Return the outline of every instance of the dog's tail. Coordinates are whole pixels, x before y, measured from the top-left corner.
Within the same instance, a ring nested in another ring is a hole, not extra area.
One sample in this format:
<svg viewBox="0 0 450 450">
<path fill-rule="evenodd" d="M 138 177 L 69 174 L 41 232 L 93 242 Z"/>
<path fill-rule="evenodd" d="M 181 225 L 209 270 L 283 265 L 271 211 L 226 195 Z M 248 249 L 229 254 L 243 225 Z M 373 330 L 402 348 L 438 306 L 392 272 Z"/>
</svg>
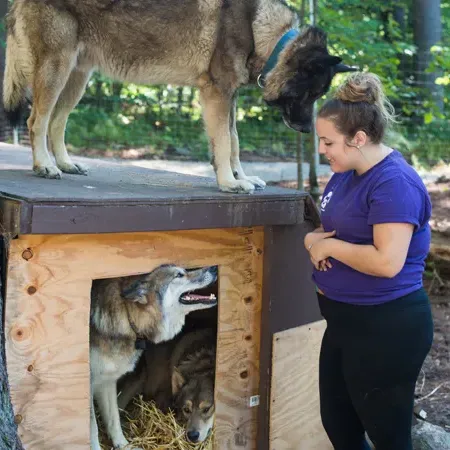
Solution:
<svg viewBox="0 0 450 450">
<path fill-rule="evenodd" d="M 27 67 L 31 66 L 32 62 L 26 60 L 31 57 L 29 50 L 20 44 L 14 30 L 8 27 L 8 33 L 6 43 L 6 50 L 5 69 L 3 83 L 3 102 L 5 114 L 14 129 L 21 124 L 27 110 L 28 103 L 27 94 L 28 87 L 27 72 Z"/>
</svg>

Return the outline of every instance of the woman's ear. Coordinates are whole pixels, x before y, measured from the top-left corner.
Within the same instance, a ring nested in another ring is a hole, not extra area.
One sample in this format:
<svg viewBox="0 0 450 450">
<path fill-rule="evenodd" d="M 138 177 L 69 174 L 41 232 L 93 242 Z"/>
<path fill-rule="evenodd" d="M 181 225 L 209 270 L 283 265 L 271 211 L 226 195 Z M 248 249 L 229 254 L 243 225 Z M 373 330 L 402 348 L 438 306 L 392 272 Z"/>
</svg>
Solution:
<svg viewBox="0 0 450 450">
<path fill-rule="evenodd" d="M 368 137 L 366 133 L 363 131 L 361 130 L 357 132 L 354 137 L 351 141 L 351 145 L 358 148 L 358 149 L 362 147 L 368 143 Z"/>
</svg>

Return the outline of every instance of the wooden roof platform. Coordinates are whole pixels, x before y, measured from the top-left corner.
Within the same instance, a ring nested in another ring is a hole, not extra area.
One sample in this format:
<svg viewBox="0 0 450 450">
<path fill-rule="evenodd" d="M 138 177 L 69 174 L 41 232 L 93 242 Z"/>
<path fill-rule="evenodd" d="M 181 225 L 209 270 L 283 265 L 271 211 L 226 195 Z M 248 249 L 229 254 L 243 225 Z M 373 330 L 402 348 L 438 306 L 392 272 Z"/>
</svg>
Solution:
<svg viewBox="0 0 450 450">
<path fill-rule="evenodd" d="M 222 228 L 249 226 L 282 225 L 298 224 L 303 222 L 306 208 L 308 214 L 315 216 L 315 210 L 307 193 L 289 189 L 270 187 L 250 195 L 222 193 L 218 189 L 215 179 L 142 168 L 105 160 L 83 159 L 83 163 L 89 166 L 89 176 L 64 174 L 61 180 L 42 179 L 33 174 L 31 148 L 0 144 L 0 210 L 3 215 L 1 219 L 6 232 L 14 234 L 54 234 L 125 232 Z"/>
</svg>

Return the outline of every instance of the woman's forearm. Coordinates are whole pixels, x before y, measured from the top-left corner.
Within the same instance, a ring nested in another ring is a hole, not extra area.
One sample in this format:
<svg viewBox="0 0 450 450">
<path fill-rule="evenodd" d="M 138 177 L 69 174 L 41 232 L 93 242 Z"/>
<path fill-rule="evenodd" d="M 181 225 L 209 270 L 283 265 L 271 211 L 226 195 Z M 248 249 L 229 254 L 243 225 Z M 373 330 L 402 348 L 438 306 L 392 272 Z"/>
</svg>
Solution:
<svg viewBox="0 0 450 450">
<path fill-rule="evenodd" d="M 327 243 L 328 245 L 328 252 L 331 257 L 341 262 L 358 271 L 369 275 L 390 278 L 395 276 L 398 272 L 389 259 L 373 245 L 364 245 L 354 244 L 336 239 L 329 239 Z"/>
</svg>

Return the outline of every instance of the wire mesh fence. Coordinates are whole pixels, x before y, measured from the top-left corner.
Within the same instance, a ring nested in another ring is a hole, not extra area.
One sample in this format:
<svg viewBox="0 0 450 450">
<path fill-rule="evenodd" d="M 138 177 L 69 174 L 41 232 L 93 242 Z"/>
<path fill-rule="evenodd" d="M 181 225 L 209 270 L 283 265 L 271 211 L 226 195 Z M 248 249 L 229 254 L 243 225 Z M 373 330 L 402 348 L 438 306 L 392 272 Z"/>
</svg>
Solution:
<svg viewBox="0 0 450 450">
<path fill-rule="evenodd" d="M 101 84 L 94 78 L 82 100 L 69 117 L 66 133 L 66 141 L 71 150 L 89 149 L 110 150 L 136 149 L 146 157 L 159 157 L 164 154 L 202 160 L 208 159 L 208 146 L 197 89 L 188 87 L 116 85 L 114 93 L 105 86 L 113 83 L 103 79 Z M 299 140 L 296 132 L 286 127 L 278 111 L 266 106 L 259 88 L 248 87 L 240 90 L 238 105 L 237 122 L 241 151 L 248 158 L 266 157 L 295 158 Z M 399 124 L 388 137 L 389 142 L 406 153 L 414 153 L 425 156 L 431 163 L 439 160 L 450 161 L 450 125 L 444 107 L 440 107 L 443 117 L 427 122 L 425 108 L 432 108 L 416 94 L 408 98 L 408 92 L 405 88 L 404 99 L 393 102 L 399 112 Z M 20 143 L 29 145 L 28 131 L 24 123 L 20 130 Z M 4 123 L 1 131 L 6 140 L 12 142 L 12 130 Z M 304 135 L 304 148 L 307 154 L 312 146 L 312 135 Z M 440 101 L 448 95 L 448 90 L 440 86 Z M 94 90 L 96 84 L 99 91 Z"/>
</svg>

